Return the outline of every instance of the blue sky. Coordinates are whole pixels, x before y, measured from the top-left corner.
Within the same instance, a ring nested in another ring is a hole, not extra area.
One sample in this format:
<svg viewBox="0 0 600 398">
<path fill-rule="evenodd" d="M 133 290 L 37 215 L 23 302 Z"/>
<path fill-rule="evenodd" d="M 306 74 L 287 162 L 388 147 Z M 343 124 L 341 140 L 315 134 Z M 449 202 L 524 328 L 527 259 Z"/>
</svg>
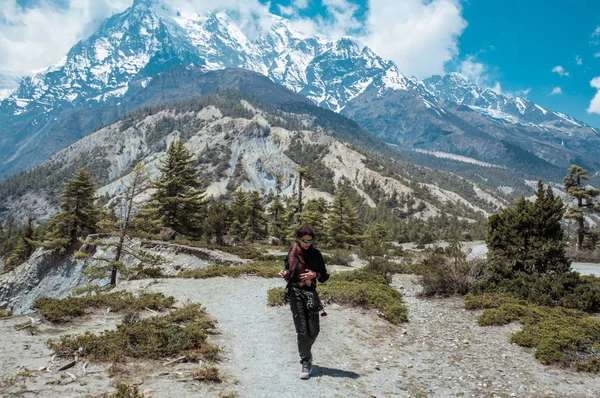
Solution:
<svg viewBox="0 0 600 398">
<path fill-rule="evenodd" d="M 591 80 L 600 75 L 600 34 L 593 34 L 600 25 L 600 0 L 573 0 L 568 2 L 557 0 L 471 0 L 460 1 L 461 15 L 467 25 L 457 39 L 458 53 L 451 60 L 444 62 L 444 71 L 461 71 L 480 84 L 513 96 L 524 96 L 546 108 L 563 112 L 600 128 L 600 115 L 587 113 L 591 101 L 599 90 L 590 85 Z M 322 0 L 307 1 L 308 7 L 299 11 L 300 15 L 311 18 L 318 16 L 327 18 L 328 14 Z M 357 7 L 355 15 L 363 24 L 367 18 L 369 7 L 368 0 L 352 1 Z M 272 0 L 270 4 L 271 12 L 281 14 L 281 6 L 291 6 L 294 0 Z"/>
<path fill-rule="evenodd" d="M 270 5 L 270 11 L 309 24 L 316 31 L 332 36 L 348 34 L 358 37 L 382 56 L 395 61 L 402 72 L 422 78 L 445 72 L 460 71 L 479 84 L 507 94 L 524 96 L 546 108 L 563 112 L 600 128 L 600 115 L 587 113 L 591 105 L 600 114 L 600 95 L 592 102 L 600 89 L 600 78 L 596 81 L 598 88 L 591 87 L 591 81 L 600 75 L 600 0 L 426 0 L 270 0 L 163 0 L 176 4 L 195 4 L 204 8 L 226 6 L 232 7 Z M 57 60 L 78 40 L 91 33 L 103 18 L 130 5 L 132 0 L 2 0 L 4 6 L 0 10 L 0 54 L 6 54 L 0 61 L 0 69 L 15 69 L 15 65 L 34 69 L 48 66 Z"/>
</svg>

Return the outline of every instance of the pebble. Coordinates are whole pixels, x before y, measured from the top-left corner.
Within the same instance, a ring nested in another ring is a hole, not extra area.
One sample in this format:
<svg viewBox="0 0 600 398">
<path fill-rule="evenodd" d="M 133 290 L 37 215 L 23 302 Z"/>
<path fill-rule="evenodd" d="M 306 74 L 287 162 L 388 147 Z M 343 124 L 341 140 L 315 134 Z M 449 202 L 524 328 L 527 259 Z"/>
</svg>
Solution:
<svg viewBox="0 0 600 398">
<path fill-rule="evenodd" d="M 149 394 L 150 394 L 154 391 L 151 389 L 147 389 L 143 391 L 143 393 L 144 395 Z"/>
</svg>

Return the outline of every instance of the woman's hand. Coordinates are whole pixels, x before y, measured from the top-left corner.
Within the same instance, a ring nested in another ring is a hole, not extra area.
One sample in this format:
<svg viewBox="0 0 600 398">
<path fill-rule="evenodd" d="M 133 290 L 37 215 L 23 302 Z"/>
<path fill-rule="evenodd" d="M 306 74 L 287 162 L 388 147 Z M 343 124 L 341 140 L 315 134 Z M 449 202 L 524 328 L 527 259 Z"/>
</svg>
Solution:
<svg viewBox="0 0 600 398">
<path fill-rule="evenodd" d="M 303 281 L 311 280 L 316 278 L 317 276 L 316 272 L 310 271 L 308 271 L 300 275 L 300 279 Z"/>
<path fill-rule="evenodd" d="M 288 274 L 288 270 L 287 270 L 283 269 L 285 270 L 280 271 L 279 276 L 283 278 L 286 278 Z"/>
</svg>

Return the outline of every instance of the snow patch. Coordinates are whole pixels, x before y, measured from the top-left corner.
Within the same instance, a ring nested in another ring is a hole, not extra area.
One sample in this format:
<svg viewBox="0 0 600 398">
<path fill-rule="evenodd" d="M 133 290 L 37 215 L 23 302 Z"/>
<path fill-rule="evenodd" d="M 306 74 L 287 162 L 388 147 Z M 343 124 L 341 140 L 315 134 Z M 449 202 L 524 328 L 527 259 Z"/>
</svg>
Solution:
<svg viewBox="0 0 600 398">
<path fill-rule="evenodd" d="M 538 108 L 545 116 L 548 112 L 548 111 L 540 106 L 536 104 L 534 104 L 536 108 Z"/>
<path fill-rule="evenodd" d="M 505 168 L 505 167 L 498 165 L 485 162 L 475 159 L 459 155 L 444 152 L 434 151 L 430 151 L 419 149 L 414 149 L 415 153 L 416 152 L 432 155 L 439 158 L 443 158 L 450 159 L 467 163 L 475 164 L 480 166 L 498 168 Z"/>
</svg>

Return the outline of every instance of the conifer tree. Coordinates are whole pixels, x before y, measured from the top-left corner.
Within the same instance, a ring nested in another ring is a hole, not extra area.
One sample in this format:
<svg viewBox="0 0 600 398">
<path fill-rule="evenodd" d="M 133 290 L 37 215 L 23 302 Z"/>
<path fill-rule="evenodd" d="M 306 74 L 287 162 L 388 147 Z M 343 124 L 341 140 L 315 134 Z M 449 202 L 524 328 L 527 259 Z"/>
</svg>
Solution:
<svg viewBox="0 0 600 398">
<path fill-rule="evenodd" d="M 224 237 L 227 233 L 229 227 L 231 223 L 231 216 L 230 211 L 225 203 L 219 202 L 215 202 L 210 206 L 206 222 L 206 232 L 207 238 L 214 238 L 217 245 L 224 245 Z"/>
<path fill-rule="evenodd" d="M 300 215 L 300 224 L 307 224 L 312 226 L 318 236 L 320 241 L 327 242 L 327 232 L 325 228 L 325 222 L 328 212 L 329 206 L 326 200 L 322 198 L 314 199 L 307 202 L 302 213 Z"/>
<path fill-rule="evenodd" d="M 34 233 L 33 222 L 32 218 L 28 216 L 28 222 L 22 233 L 19 237 L 15 248 L 10 253 L 7 260 L 6 265 L 6 270 L 8 271 L 27 261 L 35 249 L 33 242 Z"/>
<path fill-rule="evenodd" d="M 267 233 L 267 221 L 265 217 L 265 211 L 263 203 L 262 204 L 263 199 L 261 195 L 258 191 L 251 191 L 246 198 L 246 209 L 247 213 L 245 230 L 247 231 L 246 240 L 253 242 L 258 239 L 266 237 Z"/>
<path fill-rule="evenodd" d="M 589 187 L 585 187 L 581 184 L 583 180 L 588 180 L 587 170 L 575 165 L 571 165 L 566 176 L 564 177 L 563 182 L 564 187 L 569 197 L 576 201 L 576 206 L 569 206 L 567 213 L 564 218 L 573 219 L 577 224 L 577 246 L 578 250 L 582 250 L 584 238 L 587 232 L 585 221 L 585 214 L 594 211 L 598 211 L 598 205 L 596 199 L 600 194 L 600 190 Z"/>
<path fill-rule="evenodd" d="M 176 140 L 171 143 L 167 149 L 166 156 L 159 167 L 161 174 L 160 178 L 153 183 L 154 192 L 152 196 L 152 205 L 157 209 L 157 214 L 163 221 L 163 226 L 171 229 L 177 233 L 190 236 L 201 236 L 208 201 L 205 197 L 205 191 L 201 189 L 201 182 L 198 177 L 198 173 L 193 166 L 193 155 L 189 153 L 182 140 Z"/>
<path fill-rule="evenodd" d="M 545 189 L 540 179 L 536 196 L 534 203 L 521 196 L 513 206 L 503 209 L 501 213 L 492 215 L 489 219 L 486 242 L 490 251 L 489 258 L 493 260 L 497 259 L 508 260 L 503 262 L 510 265 L 509 269 L 495 270 L 504 273 L 503 277 L 512 277 L 513 272 L 524 272 L 530 274 L 543 274 L 549 272 L 566 272 L 569 268 L 569 263 L 566 258 L 561 221 L 564 214 L 564 207 L 560 197 L 555 197 L 550 186 Z"/>
<path fill-rule="evenodd" d="M 245 192 L 240 188 L 234 193 L 231 205 L 230 204 L 231 220 L 231 224 L 229 228 L 229 235 L 233 237 L 236 240 L 243 240 L 247 236 L 248 232 L 247 228 L 248 224 L 246 223 L 247 219 L 247 201 Z"/>
<path fill-rule="evenodd" d="M 298 206 L 297 202 L 297 198 L 291 198 L 287 205 L 286 209 L 283 213 L 283 227 L 282 244 L 288 244 L 294 241 L 295 237 L 295 231 L 302 225 L 300 219 L 300 213 L 297 212 Z"/>
<path fill-rule="evenodd" d="M 360 228 L 358 216 L 356 210 L 350 203 L 343 189 L 338 188 L 335 193 L 333 202 L 330 207 L 329 216 L 327 223 L 329 239 L 333 247 L 343 247 L 348 245 L 357 243 Z"/>
<path fill-rule="evenodd" d="M 285 208 L 283 203 L 279 195 L 276 195 L 271 203 L 268 208 L 268 212 L 270 217 L 270 234 L 275 237 L 279 240 L 283 240 L 283 236 L 285 232 L 284 215 Z"/>
<path fill-rule="evenodd" d="M 59 248 L 69 246 L 77 242 L 79 237 L 84 237 L 96 231 L 97 225 L 99 218 L 99 211 L 94 203 L 95 197 L 95 187 L 90 174 L 85 168 L 81 168 L 74 177 L 63 184 L 63 190 L 59 198 L 61 211 L 50 220 L 49 232 L 44 239 L 51 242 L 42 242 L 41 245 L 47 248 Z"/>
</svg>

